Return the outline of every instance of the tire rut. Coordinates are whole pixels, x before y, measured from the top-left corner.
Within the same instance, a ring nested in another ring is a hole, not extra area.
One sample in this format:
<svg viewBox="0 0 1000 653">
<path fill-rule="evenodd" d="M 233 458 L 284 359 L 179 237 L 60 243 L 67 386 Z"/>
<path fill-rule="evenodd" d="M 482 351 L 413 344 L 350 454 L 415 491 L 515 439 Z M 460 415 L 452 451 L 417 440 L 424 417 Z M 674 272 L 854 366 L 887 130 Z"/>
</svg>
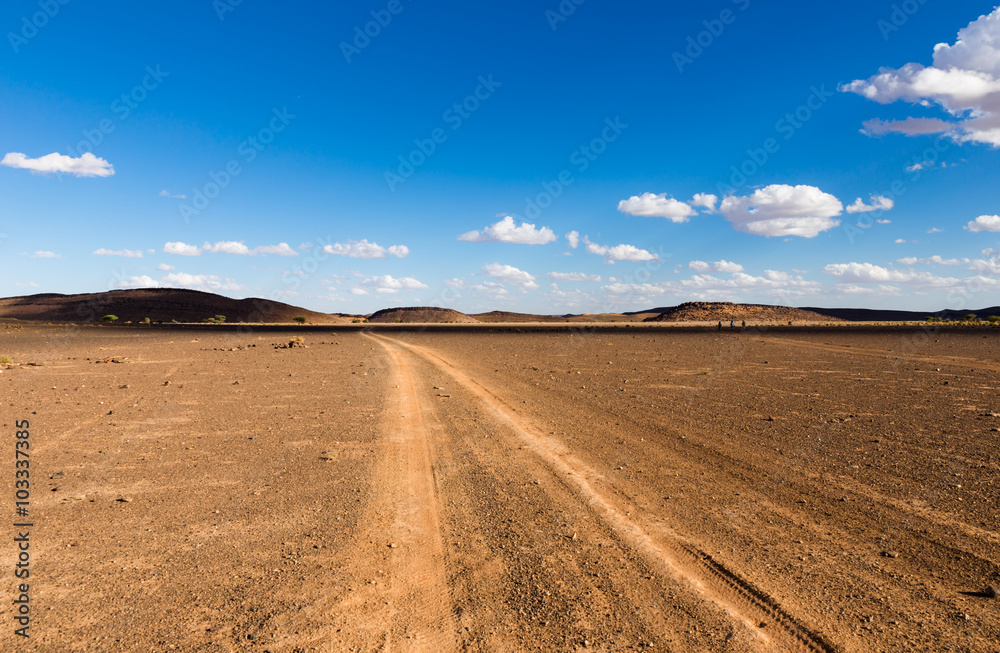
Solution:
<svg viewBox="0 0 1000 653">
<path fill-rule="evenodd" d="M 607 485 L 606 479 L 569 451 L 565 445 L 527 425 L 514 409 L 492 392 L 431 350 L 391 338 L 366 333 L 387 348 L 399 347 L 430 363 L 453 379 L 483 402 L 496 418 L 510 426 L 528 448 L 585 504 L 634 551 L 642 556 L 655 569 L 688 584 L 706 600 L 717 605 L 765 642 L 790 650 L 808 651 L 815 653 L 832 653 L 839 650 L 823 636 L 811 630 L 780 606 L 777 601 L 671 529 L 636 517 L 639 511 Z"/>
</svg>

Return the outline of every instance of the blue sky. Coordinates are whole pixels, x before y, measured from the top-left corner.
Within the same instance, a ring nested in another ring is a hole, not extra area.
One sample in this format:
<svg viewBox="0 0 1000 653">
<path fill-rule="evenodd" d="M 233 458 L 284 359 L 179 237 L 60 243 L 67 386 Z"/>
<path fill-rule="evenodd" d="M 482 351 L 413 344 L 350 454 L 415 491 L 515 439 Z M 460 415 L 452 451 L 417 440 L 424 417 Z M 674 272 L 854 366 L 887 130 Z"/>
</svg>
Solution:
<svg viewBox="0 0 1000 653">
<path fill-rule="evenodd" d="M 296 4 L 292 9 L 249 0 L 179 0 L 166 6 L 100 6 L 75 0 L 8 1 L 0 11 L 0 197 L 0 296 L 151 286 L 198 288 L 236 297 L 265 296 L 325 312 L 366 312 L 392 305 L 443 305 L 470 312 L 497 309 L 552 313 L 634 310 L 695 300 L 958 310 L 1000 304 L 1000 13 L 994 2 L 842 2 L 834 5 L 748 0 L 678 3 L 585 0 L 491 3 L 418 0 Z"/>
</svg>

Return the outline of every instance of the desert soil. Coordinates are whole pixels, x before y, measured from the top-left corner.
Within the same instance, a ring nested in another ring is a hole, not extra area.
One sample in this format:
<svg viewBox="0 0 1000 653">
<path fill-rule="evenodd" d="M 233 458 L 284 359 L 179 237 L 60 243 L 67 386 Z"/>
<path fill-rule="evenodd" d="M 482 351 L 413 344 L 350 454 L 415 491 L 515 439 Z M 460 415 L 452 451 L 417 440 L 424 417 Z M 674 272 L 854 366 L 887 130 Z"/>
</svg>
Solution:
<svg viewBox="0 0 1000 653">
<path fill-rule="evenodd" d="M 0 373 L 5 531 L 0 557 L 5 579 L 0 607 L 0 651 L 678 651 L 996 651 L 1000 636 L 1000 600 L 983 591 L 1000 585 L 1000 391 L 1000 343 L 995 330 L 730 332 L 666 333 L 643 330 L 503 333 L 309 332 L 302 347 L 276 349 L 295 333 L 36 327 L 0 331 L 0 352 L 23 364 Z M 15 420 L 31 421 L 30 640 L 14 636 Z"/>
</svg>

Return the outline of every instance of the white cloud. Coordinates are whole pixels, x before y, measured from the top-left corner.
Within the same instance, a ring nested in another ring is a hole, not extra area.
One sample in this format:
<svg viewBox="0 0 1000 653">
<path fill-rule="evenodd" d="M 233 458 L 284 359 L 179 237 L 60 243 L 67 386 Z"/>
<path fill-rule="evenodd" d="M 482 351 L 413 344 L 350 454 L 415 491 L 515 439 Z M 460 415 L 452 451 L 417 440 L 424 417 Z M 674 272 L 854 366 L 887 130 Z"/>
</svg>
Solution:
<svg viewBox="0 0 1000 653">
<path fill-rule="evenodd" d="M 696 193 L 691 201 L 691 205 L 694 206 L 703 208 L 710 213 L 714 213 L 718 198 L 715 194 Z"/>
<path fill-rule="evenodd" d="M 370 259 L 383 259 L 390 255 L 400 258 L 404 258 L 409 254 L 409 250 L 406 246 L 398 245 L 386 248 L 365 239 L 361 241 L 349 241 L 345 244 L 337 243 L 326 245 L 321 249 L 325 253 L 353 258 Z"/>
<path fill-rule="evenodd" d="M 160 287 L 160 282 L 146 275 L 142 275 L 140 276 L 133 276 L 128 279 L 115 283 L 113 287 L 121 289 L 150 288 L 156 288 Z"/>
<path fill-rule="evenodd" d="M 55 253 L 50 251 L 39 250 L 31 254 L 32 258 L 61 258 L 61 255 Z"/>
<path fill-rule="evenodd" d="M 688 204 L 672 198 L 665 193 L 657 195 L 647 192 L 640 196 L 634 196 L 619 203 L 618 210 L 623 213 L 636 216 L 647 217 L 660 217 L 668 219 L 676 223 L 683 223 L 688 222 L 691 216 L 697 215 L 697 211 Z M 703 199 L 710 196 L 702 195 Z"/>
<path fill-rule="evenodd" d="M 927 230 L 926 232 L 927 234 L 931 234 L 942 233 L 944 230 L 940 228 L 934 227 L 932 228 Z"/>
<path fill-rule="evenodd" d="M 157 266 L 157 270 L 160 271 L 172 271 L 176 269 L 175 266 L 170 265 L 168 264 L 162 263 Z"/>
<path fill-rule="evenodd" d="M 164 245 L 163 252 L 167 254 L 185 256 L 199 256 L 203 253 L 198 246 L 186 244 L 182 242 L 168 242 Z"/>
<path fill-rule="evenodd" d="M 877 225 L 878 224 L 891 224 L 892 222 L 891 220 L 885 219 L 880 219 L 876 220 Z"/>
<path fill-rule="evenodd" d="M 298 254 L 291 246 L 283 242 L 276 245 L 258 246 L 251 251 L 252 254 L 269 255 L 273 255 L 287 257 L 291 257 L 298 256 Z"/>
<path fill-rule="evenodd" d="M 206 242 L 202 247 L 203 251 L 209 253 L 223 253 L 235 255 L 250 255 L 250 249 L 241 241 L 220 241 L 213 244 Z"/>
<path fill-rule="evenodd" d="M 918 63 L 909 63 L 898 69 L 881 68 L 877 74 L 865 80 L 856 80 L 840 87 L 840 91 L 856 93 L 881 104 L 904 101 L 925 106 L 938 105 L 951 116 L 951 120 L 927 118 L 909 118 L 897 121 L 870 121 L 865 124 L 865 132 L 874 135 L 891 132 L 913 135 L 919 134 L 946 133 L 958 142 L 977 142 L 1000 147 L 1000 7 L 978 19 L 959 31 L 956 42 L 952 45 L 941 43 L 934 46 L 933 65 L 926 67 Z"/>
<path fill-rule="evenodd" d="M 688 263 L 688 268 L 700 273 L 714 272 L 719 273 L 734 273 L 743 272 L 744 268 L 742 265 L 724 260 L 711 263 L 695 260 Z"/>
<path fill-rule="evenodd" d="M 164 189 L 159 194 L 160 197 L 176 199 L 187 199 L 187 196 L 183 194 L 171 194 L 168 190 Z"/>
<path fill-rule="evenodd" d="M 766 270 L 762 276 L 755 276 L 738 271 L 727 278 L 720 278 L 706 274 L 696 274 L 688 279 L 655 283 L 637 283 L 615 282 L 602 287 L 608 293 L 619 296 L 629 296 L 634 300 L 638 300 L 669 295 L 693 299 L 717 300 L 721 297 L 740 298 L 745 292 L 760 292 L 790 301 L 794 297 L 818 293 L 821 289 L 821 284 L 783 271 Z"/>
<path fill-rule="evenodd" d="M 179 287 L 214 292 L 240 290 L 244 288 L 233 279 L 225 278 L 214 275 L 195 275 L 186 273 L 174 272 L 164 276 L 160 283 L 165 287 Z"/>
<path fill-rule="evenodd" d="M 370 290 L 381 294 L 397 294 L 403 290 L 407 290 L 411 291 L 428 289 L 430 287 L 425 284 L 412 277 L 395 278 L 390 275 L 378 275 L 372 276 L 357 274 L 356 276 L 361 279 L 359 286 L 355 287 L 366 291 L 365 294 Z"/>
<path fill-rule="evenodd" d="M 130 250 L 126 249 L 122 250 L 110 250 L 103 248 L 94 251 L 92 254 L 102 256 L 114 256 L 130 258 L 143 258 L 143 254 L 141 250 Z"/>
<path fill-rule="evenodd" d="M 658 257 L 648 251 L 628 244 L 621 244 L 614 246 L 606 246 L 597 244 L 592 242 L 585 235 L 586 251 L 589 253 L 604 256 L 606 262 L 613 263 L 616 261 L 624 261 L 637 262 L 654 260 Z"/>
<path fill-rule="evenodd" d="M 837 198 L 812 186 L 771 185 L 756 191 L 751 195 L 742 197 L 731 195 L 723 199 L 719 211 L 740 231 L 761 236 L 796 236 L 811 238 L 840 224 L 834 217 L 842 214 L 843 206 Z"/>
<path fill-rule="evenodd" d="M 885 284 L 874 287 L 865 287 L 852 284 L 838 286 L 837 292 L 842 294 L 857 295 L 880 296 L 900 296 L 903 294 L 900 288 L 890 285 Z"/>
<path fill-rule="evenodd" d="M 917 163 L 910 166 L 908 166 L 904 169 L 908 172 L 914 172 L 919 171 L 924 169 L 924 163 Z"/>
<path fill-rule="evenodd" d="M 905 244 L 907 241 L 904 239 L 896 239 L 894 242 L 894 244 Z"/>
<path fill-rule="evenodd" d="M 146 275 L 134 276 L 113 285 L 117 288 L 183 288 L 213 292 L 235 291 L 245 289 L 234 280 L 213 275 L 196 275 L 185 273 L 170 273 L 158 281 Z"/>
<path fill-rule="evenodd" d="M 570 248 L 575 249 L 578 247 L 580 240 L 580 236 L 579 232 L 574 230 L 566 234 L 566 238 L 568 242 Z"/>
<path fill-rule="evenodd" d="M 26 169 L 34 173 L 46 174 L 57 173 L 70 174 L 79 177 L 107 177 L 115 174 L 114 168 L 109 162 L 90 153 L 84 153 L 79 158 L 53 153 L 34 159 L 28 158 L 25 154 L 13 152 L 7 154 L 0 161 L 0 165 L 20 169 Z"/>
<path fill-rule="evenodd" d="M 966 264 L 970 263 L 970 258 L 960 259 L 955 258 L 951 259 L 945 259 L 937 254 L 928 258 L 907 257 L 898 259 L 897 262 L 903 265 L 943 265 L 950 266 Z"/>
<path fill-rule="evenodd" d="M 840 282 L 851 283 L 898 283 L 930 287 L 948 287 L 956 285 L 961 280 L 953 278 L 942 278 L 930 273 L 891 269 L 869 263 L 859 263 L 854 262 L 843 264 L 829 264 L 822 269 L 824 273 L 835 278 Z"/>
<path fill-rule="evenodd" d="M 975 232 L 1000 232 L 1000 215 L 983 215 L 968 223 L 965 228 L 970 231 Z"/>
<path fill-rule="evenodd" d="M 539 287 L 535 281 L 536 277 L 527 272 L 512 266 L 495 263 L 486 265 L 482 269 L 482 273 L 486 276 L 501 282 L 510 284 L 516 286 L 522 291 L 533 290 Z"/>
<path fill-rule="evenodd" d="M 599 275 L 594 275 L 583 273 L 572 273 L 550 272 L 546 276 L 557 281 L 568 282 L 600 282 L 603 278 Z"/>
<path fill-rule="evenodd" d="M 496 242 L 535 245 L 553 242 L 558 239 L 553 230 L 547 227 L 536 228 L 535 224 L 523 223 L 517 227 L 513 217 L 507 216 L 498 222 L 479 231 L 470 231 L 459 236 L 457 240 L 467 242 Z"/>
<path fill-rule="evenodd" d="M 888 197 L 871 195 L 871 205 L 866 205 L 861 198 L 857 198 L 855 203 L 846 207 L 847 213 L 851 214 L 878 211 L 886 211 L 891 210 L 894 206 L 894 201 Z"/>
</svg>

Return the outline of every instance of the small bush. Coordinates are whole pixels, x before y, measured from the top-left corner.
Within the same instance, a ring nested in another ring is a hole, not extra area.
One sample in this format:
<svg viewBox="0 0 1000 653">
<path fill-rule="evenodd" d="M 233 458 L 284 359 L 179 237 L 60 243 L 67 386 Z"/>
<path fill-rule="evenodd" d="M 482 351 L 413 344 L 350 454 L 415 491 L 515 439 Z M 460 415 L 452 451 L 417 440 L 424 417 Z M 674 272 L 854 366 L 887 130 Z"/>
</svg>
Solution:
<svg viewBox="0 0 1000 653">
<path fill-rule="evenodd" d="M 990 316 L 986 319 L 992 324 L 995 324 L 1000 323 L 1000 316 Z"/>
<path fill-rule="evenodd" d="M 106 322 L 113 323 L 119 320 L 117 316 L 109 314 L 102 317 L 102 321 Z"/>
<path fill-rule="evenodd" d="M 358 318 L 354 318 L 356 319 L 352 319 L 352 323 L 358 324 L 356 323 L 362 323 L 362 319 Z"/>
<path fill-rule="evenodd" d="M 142 323 L 147 325 L 151 324 L 151 321 L 149 317 L 145 317 L 142 322 Z"/>
<path fill-rule="evenodd" d="M 304 324 L 307 322 L 307 318 L 303 316 L 298 316 L 293 318 L 294 321 L 300 324 Z"/>
<path fill-rule="evenodd" d="M 226 320 L 226 316 L 222 315 L 217 315 L 213 317 L 215 318 L 216 323 L 224 323 Z"/>
<path fill-rule="evenodd" d="M 963 317 L 963 321 L 968 322 L 973 322 L 978 321 L 978 315 L 974 313 L 969 313 L 971 314 L 968 314 Z"/>
<path fill-rule="evenodd" d="M 0 355 L 0 365 L 12 365 L 14 361 L 11 357 L 4 355 Z"/>
</svg>

